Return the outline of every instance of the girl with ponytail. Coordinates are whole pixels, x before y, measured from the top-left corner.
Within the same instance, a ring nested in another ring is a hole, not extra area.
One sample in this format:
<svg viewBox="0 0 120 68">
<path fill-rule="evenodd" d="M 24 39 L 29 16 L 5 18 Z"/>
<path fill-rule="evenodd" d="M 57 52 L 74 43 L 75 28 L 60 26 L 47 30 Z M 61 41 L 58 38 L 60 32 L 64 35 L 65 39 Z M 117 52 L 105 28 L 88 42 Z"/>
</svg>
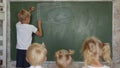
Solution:
<svg viewBox="0 0 120 68">
<path fill-rule="evenodd" d="M 72 63 L 73 65 L 72 61 L 73 63 L 72 55 L 74 54 L 74 50 L 70 50 L 63 49 L 59 50 L 58 50 L 55 54 L 56 63 L 58 68 L 73 68 Z"/>
<path fill-rule="evenodd" d="M 110 55 L 111 52 L 110 45 L 109 43 L 102 43 L 102 41 L 95 37 L 89 37 L 91 38 L 87 38 L 84 42 L 83 46 L 82 51 L 84 58 L 84 65 L 86 65 L 82 68 L 109 68 L 111 67 L 103 64 L 102 65 L 102 60 L 103 60 L 109 64 L 110 66 L 112 63 Z"/>
</svg>

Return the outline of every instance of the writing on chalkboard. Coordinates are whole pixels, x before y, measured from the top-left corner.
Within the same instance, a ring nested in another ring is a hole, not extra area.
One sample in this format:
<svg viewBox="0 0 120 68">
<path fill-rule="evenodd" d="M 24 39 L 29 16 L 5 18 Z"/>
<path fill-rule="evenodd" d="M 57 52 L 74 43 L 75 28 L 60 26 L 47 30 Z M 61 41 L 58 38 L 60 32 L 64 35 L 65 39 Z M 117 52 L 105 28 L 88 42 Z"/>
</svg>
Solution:
<svg viewBox="0 0 120 68">
<path fill-rule="evenodd" d="M 43 18 L 41 16 L 47 17 L 45 19 L 45 21 L 48 21 L 44 23 L 49 23 L 47 22 L 51 23 L 58 24 L 71 23 L 72 22 L 74 17 L 73 15 L 72 8 L 71 10 L 70 6 L 62 6 L 62 4 L 58 3 L 59 4 L 52 3 L 51 5 L 48 3 L 44 3 L 46 4 L 37 4 L 37 17 L 38 19 Z M 46 11 L 44 11 L 45 13 L 41 15 L 41 13 L 43 13 L 42 7 L 44 9 L 44 8 L 48 8 Z M 47 7 L 52 6 L 50 8 Z"/>
</svg>

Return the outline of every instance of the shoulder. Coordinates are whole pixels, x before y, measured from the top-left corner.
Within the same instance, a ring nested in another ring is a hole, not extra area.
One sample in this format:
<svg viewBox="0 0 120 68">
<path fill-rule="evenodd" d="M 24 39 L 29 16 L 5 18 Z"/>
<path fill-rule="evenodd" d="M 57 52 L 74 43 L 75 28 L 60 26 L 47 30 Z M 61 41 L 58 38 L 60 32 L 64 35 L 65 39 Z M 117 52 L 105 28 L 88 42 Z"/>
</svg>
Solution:
<svg viewBox="0 0 120 68">
<path fill-rule="evenodd" d="M 105 65 L 104 64 L 104 68 L 111 68 L 109 66 Z"/>
<path fill-rule="evenodd" d="M 32 66 L 28 67 L 31 68 L 35 68 Z"/>
<path fill-rule="evenodd" d="M 81 67 L 84 68 L 85 68 L 85 66 Z"/>
<path fill-rule="evenodd" d="M 105 65 L 101 68 L 111 68 L 109 66 Z M 87 68 L 97 68 L 92 66 L 91 66 L 87 66 Z M 86 68 L 84 65 L 82 68 Z"/>
<path fill-rule="evenodd" d="M 15 24 L 18 25 L 22 23 L 19 21 Z"/>
<path fill-rule="evenodd" d="M 27 28 L 32 29 L 36 28 L 34 25 L 30 24 L 23 24 L 22 26 Z"/>
<path fill-rule="evenodd" d="M 28 26 L 32 27 L 36 27 L 34 25 L 30 24 L 28 24 Z"/>
<path fill-rule="evenodd" d="M 31 66 L 28 68 L 44 68 L 41 66 Z"/>
<path fill-rule="evenodd" d="M 93 68 L 95 67 L 89 66 L 86 67 L 89 68 Z M 86 68 L 84 65 L 82 68 Z"/>
</svg>

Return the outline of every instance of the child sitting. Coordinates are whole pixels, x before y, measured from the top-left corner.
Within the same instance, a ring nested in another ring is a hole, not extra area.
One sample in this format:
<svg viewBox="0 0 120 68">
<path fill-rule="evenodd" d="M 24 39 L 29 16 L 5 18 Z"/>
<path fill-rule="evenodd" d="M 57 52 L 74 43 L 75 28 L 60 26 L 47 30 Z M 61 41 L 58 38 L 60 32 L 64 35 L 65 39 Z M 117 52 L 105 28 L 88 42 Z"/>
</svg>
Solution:
<svg viewBox="0 0 120 68">
<path fill-rule="evenodd" d="M 68 50 L 63 49 L 61 50 L 59 50 L 55 53 L 56 63 L 58 67 L 59 68 L 70 68 L 72 64 L 73 60 L 71 56 L 72 54 L 73 56 L 74 52 L 73 50 L 66 51 Z"/>
<path fill-rule="evenodd" d="M 89 37 L 91 38 L 87 38 L 84 43 L 83 45 L 83 49 L 82 50 L 84 58 L 84 62 L 85 66 L 82 68 L 111 68 L 109 66 L 102 64 L 101 60 L 102 61 L 103 58 L 108 64 L 109 62 L 110 66 L 112 62 L 110 56 L 110 47 L 109 43 L 102 43 L 98 38 L 94 37 Z"/>
<path fill-rule="evenodd" d="M 45 47 L 44 43 L 40 44 L 36 43 L 33 43 L 28 49 L 26 55 L 26 59 L 31 66 L 29 67 L 32 68 L 43 68 L 42 65 L 46 60 L 47 59 L 46 54 L 47 56 L 47 49 Z"/>
</svg>

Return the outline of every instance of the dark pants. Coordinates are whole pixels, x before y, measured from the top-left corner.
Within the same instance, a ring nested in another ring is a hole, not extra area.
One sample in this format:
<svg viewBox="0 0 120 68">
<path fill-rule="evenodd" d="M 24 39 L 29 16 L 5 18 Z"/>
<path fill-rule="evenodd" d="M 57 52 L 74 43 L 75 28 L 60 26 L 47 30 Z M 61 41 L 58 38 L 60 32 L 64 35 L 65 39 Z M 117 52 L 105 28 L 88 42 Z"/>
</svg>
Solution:
<svg viewBox="0 0 120 68">
<path fill-rule="evenodd" d="M 19 68 L 27 68 L 31 65 L 26 61 L 26 50 L 23 50 L 17 49 L 16 52 L 17 50 L 16 54 L 17 52 L 16 57 L 16 67 Z"/>
</svg>

